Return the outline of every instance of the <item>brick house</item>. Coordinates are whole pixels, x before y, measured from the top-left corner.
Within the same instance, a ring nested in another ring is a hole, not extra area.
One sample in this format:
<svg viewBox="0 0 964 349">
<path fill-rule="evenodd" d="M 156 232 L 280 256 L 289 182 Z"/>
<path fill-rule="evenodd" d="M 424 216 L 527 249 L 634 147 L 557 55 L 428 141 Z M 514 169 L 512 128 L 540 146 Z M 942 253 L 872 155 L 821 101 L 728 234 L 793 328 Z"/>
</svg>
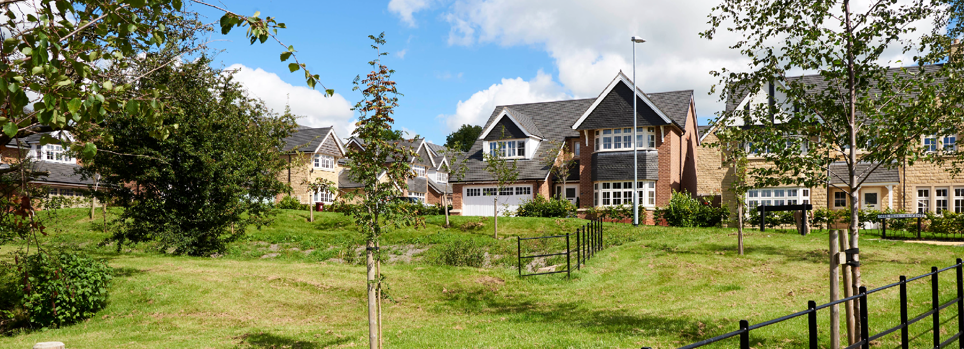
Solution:
<svg viewBox="0 0 964 349">
<path fill-rule="evenodd" d="M 964 212 L 964 180 L 953 178 L 948 169 L 933 164 L 920 162 L 912 166 L 901 164 L 886 167 L 861 161 L 856 167 L 859 181 L 866 179 L 858 191 L 858 207 L 862 209 L 885 210 L 889 209 L 911 212 L 938 212 L 945 210 Z M 812 203 L 815 208 L 845 209 L 849 207 L 849 197 L 847 193 L 832 186 L 843 184 L 847 174 L 847 164 L 841 161 L 830 164 L 827 169 L 829 183 L 825 186 L 806 188 L 793 186 L 753 189 L 743 198 L 735 198 L 728 188 L 734 179 L 732 169 L 722 164 L 722 152 L 716 148 L 701 147 L 697 162 L 700 175 L 697 194 L 703 196 L 721 196 L 722 201 L 735 213 L 735 204 L 739 199 L 751 206 L 765 204 L 774 205 L 798 203 Z M 956 149 L 956 140 L 961 134 L 960 129 L 943 135 L 921 135 L 920 144 L 935 150 L 943 148 Z M 742 99 L 730 101 L 726 105 L 727 112 L 746 108 L 769 99 L 771 93 L 762 88 L 758 93 L 747 93 Z M 718 127 L 714 126 L 701 126 L 701 144 L 709 144 L 718 142 L 716 135 Z M 748 156 L 748 166 L 756 167 L 769 165 L 762 156 Z M 819 79 L 819 75 L 806 75 L 795 79 Z M 776 103 L 782 103 L 785 99 L 777 92 L 774 98 Z"/>
<path fill-rule="evenodd" d="M 280 201 L 284 196 L 289 195 L 296 198 L 303 204 L 331 204 L 335 198 L 335 194 L 330 192 L 310 192 L 305 182 L 323 178 L 337 184 L 339 180 L 339 174 L 343 168 L 338 162 L 345 157 L 345 147 L 340 139 L 336 134 L 332 127 L 311 128 L 305 127 L 300 127 L 284 140 L 285 144 L 281 156 L 289 163 L 279 175 L 281 181 L 289 185 L 293 190 L 289 193 L 279 194 L 276 199 Z"/>
<path fill-rule="evenodd" d="M 483 132 L 467 154 L 467 173 L 459 182 L 453 182 L 454 213 L 474 216 L 493 215 L 493 201 L 498 197 L 500 210 L 514 210 L 523 202 L 539 195 L 547 197 L 557 194 L 577 204 L 581 211 L 589 208 L 632 204 L 633 165 L 633 143 L 637 145 L 640 206 L 650 212 L 669 201 L 672 191 L 696 192 L 696 159 L 699 139 L 693 90 L 653 93 L 645 93 L 638 89 L 634 93 L 632 81 L 620 72 L 596 98 L 500 106 L 496 107 L 483 128 Z M 551 170 L 540 160 L 549 147 L 549 142 L 565 142 L 578 159 L 563 189 L 560 180 L 551 176 Z M 498 194 L 494 177 L 486 171 L 483 151 L 495 152 L 500 149 L 504 157 L 517 161 L 518 180 Z M 637 140 L 632 139 L 633 97 L 637 100 Z M 648 224 L 652 224 L 652 214 L 647 214 Z"/>
<path fill-rule="evenodd" d="M 448 182 L 448 161 L 444 154 L 444 147 L 431 143 L 422 138 L 415 138 L 397 142 L 403 148 L 413 150 L 416 155 L 407 160 L 415 176 L 407 181 L 406 186 L 402 188 L 403 196 L 415 198 L 429 205 L 441 204 L 443 196 L 447 195 L 451 196 L 451 186 Z M 339 190 L 345 191 L 350 190 L 360 190 L 363 185 L 349 180 L 347 169 L 343 169 L 339 175 Z M 365 144 L 361 139 L 351 138 L 345 143 L 348 148 L 356 147 L 364 149 Z M 378 179 L 387 180 L 383 172 Z"/>
<path fill-rule="evenodd" d="M 12 140 L 7 144 L 0 146 L 0 168 L 5 168 L 20 161 L 21 156 L 32 161 L 32 170 L 41 174 L 32 184 L 44 187 L 50 196 L 80 197 L 86 196 L 86 192 L 97 184 L 95 180 L 90 178 L 84 178 L 79 173 L 81 166 L 78 160 L 70 155 L 66 148 L 60 144 L 53 144 L 41 145 L 40 140 L 43 134 L 49 134 L 55 138 L 65 137 L 70 138 L 69 134 L 63 131 L 56 132 L 41 132 L 22 138 Z"/>
</svg>

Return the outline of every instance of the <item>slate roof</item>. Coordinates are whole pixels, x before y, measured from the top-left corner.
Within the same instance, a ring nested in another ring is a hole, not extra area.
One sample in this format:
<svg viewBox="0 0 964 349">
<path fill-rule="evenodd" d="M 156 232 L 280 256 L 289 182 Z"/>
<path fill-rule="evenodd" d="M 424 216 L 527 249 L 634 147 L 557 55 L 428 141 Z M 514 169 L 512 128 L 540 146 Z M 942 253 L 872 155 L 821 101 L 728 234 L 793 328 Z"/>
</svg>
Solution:
<svg viewBox="0 0 964 349">
<path fill-rule="evenodd" d="M 634 93 L 631 85 L 627 85 L 621 81 L 618 81 L 609 93 L 603 96 L 600 102 L 578 126 L 578 130 L 587 130 L 605 128 L 633 127 L 633 119 L 626 116 L 633 115 L 633 98 L 637 98 L 636 117 L 636 123 L 638 127 L 653 126 L 663 126 L 675 121 L 671 118 L 669 123 L 658 114 L 657 109 L 663 111 L 661 107 L 652 108 Z M 663 98 L 664 103 L 669 103 L 669 98 Z"/>
<path fill-rule="evenodd" d="M 865 173 L 875 164 L 867 163 L 858 163 L 856 167 L 856 172 L 858 176 L 858 181 L 866 177 L 868 178 L 864 183 L 864 185 L 875 183 L 898 183 L 900 178 L 899 173 L 897 168 L 887 168 L 883 166 L 877 167 L 869 176 Z M 849 176 L 846 162 L 835 162 L 830 165 L 828 169 L 829 181 L 832 184 L 845 184 L 845 179 Z"/>
<path fill-rule="evenodd" d="M 623 151 L 621 152 L 597 152 L 592 155 L 592 160 L 595 165 L 592 169 L 592 181 L 625 180 L 633 181 L 633 151 Z M 639 180 L 658 180 L 658 153 L 655 151 L 638 151 L 638 167 L 637 171 Z"/>
<path fill-rule="evenodd" d="M 699 133 L 701 136 L 705 134 L 705 133 L 714 126 L 710 125 L 700 125 L 702 126 L 697 126 L 697 129 Z"/>
<path fill-rule="evenodd" d="M 284 139 L 285 144 L 282 150 L 284 152 L 290 152 L 296 150 L 300 152 L 314 152 L 332 130 L 332 127 L 312 128 L 303 128 L 299 127 L 288 137 Z"/>
<path fill-rule="evenodd" d="M 41 176 L 34 182 L 46 184 L 81 185 L 85 186 L 94 184 L 94 179 L 83 179 L 78 172 L 82 167 L 76 164 L 59 163 L 42 161 L 37 161 L 32 163 L 32 170 L 35 172 L 43 172 L 47 174 Z M 1 164 L 0 168 L 9 168 L 9 164 Z"/>
<path fill-rule="evenodd" d="M 668 117 L 680 125 L 685 131 L 686 127 L 687 116 L 689 108 L 694 92 L 693 90 L 682 90 L 656 93 L 648 93 L 647 95 L 654 104 Z"/>
<path fill-rule="evenodd" d="M 452 188 L 451 184 L 447 184 L 439 183 L 429 178 L 427 181 L 428 186 L 437 193 L 441 193 L 448 194 L 452 193 Z"/>
<path fill-rule="evenodd" d="M 416 178 L 411 178 L 407 180 L 407 185 L 409 193 L 410 192 L 427 193 L 427 178 L 423 177 L 414 177 Z"/>
<path fill-rule="evenodd" d="M 578 132 L 570 128 L 575 122 L 588 108 L 596 98 L 561 101 L 497 106 L 485 124 L 489 126 L 501 113 L 503 108 L 508 108 L 510 112 L 515 112 L 520 115 L 525 114 L 538 129 L 540 133 L 536 135 L 546 140 L 562 141 L 567 137 L 578 137 Z M 477 139 L 467 154 L 468 158 L 466 162 L 467 170 L 464 177 L 460 182 L 486 181 L 495 180 L 485 169 L 486 163 L 482 161 L 482 141 Z M 517 168 L 519 172 L 518 180 L 542 180 L 546 178 L 549 168 L 541 164 L 537 155 L 530 160 L 517 160 Z M 540 154 L 544 149 L 541 145 L 535 150 L 535 154 Z"/>
<path fill-rule="evenodd" d="M 349 177 L 349 172 L 347 169 L 343 169 L 339 174 L 338 183 L 338 187 L 341 189 L 350 189 L 361 188 L 365 185 L 352 181 Z"/>
</svg>

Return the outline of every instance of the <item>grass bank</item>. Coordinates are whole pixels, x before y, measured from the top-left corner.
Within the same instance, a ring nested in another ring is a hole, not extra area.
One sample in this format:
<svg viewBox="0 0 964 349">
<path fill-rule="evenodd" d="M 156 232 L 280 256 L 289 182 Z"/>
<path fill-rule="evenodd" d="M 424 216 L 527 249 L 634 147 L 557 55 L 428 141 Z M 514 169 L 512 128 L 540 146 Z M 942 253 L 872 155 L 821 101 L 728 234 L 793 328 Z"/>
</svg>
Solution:
<svg viewBox="0 0 964 349">
<path fill-rule="evenodd" d="M 820 231 L 805 237 L 789 233 L 747 231 L 745 256 L 736 256 L 736 237 L 733 229 L 680 229 L 606 224 L 607 242 L 616 245 L 601 252 L 570 280 L 557 276 L 517 279 L 514 265 L 515 236 L 536 236 L 572 231 L 585 221 L 564 219 L 500 218 L 500 240 L 492 239 L 489 221 L 471 217 L 453 217 L 454 229 L 441 228 L 445 217 L 429 217 L 424 228 L 394 230 L 385 236 L 384 245 L 410 245 L 425 252 L 414 253 L 412 259 L 383 266 L 391 298 L 383 303 L 386 348 L 456 347 L 507 348 L 577 347 L 582 348 L 642 347 L 671 348 L 736 329 L 740 318 L 756 323 L 806 308 L 807 300 L 827 301 L 827 234 Z M 82 210 L 62 210 L 52 229 L 51 242 L 82 248 L 103 258 L 119 271 L 111 291 L 111 304 L 88 321 L 64 328 L 24 332 L 0 338 L 1 348 L 27 348 L 40 341 L 58 340 L 73 348 L 127 347 L 132 348 L 295 348 L 362 347 L 367 345 L 364 266 L 338 261 L 337 249 L 358 243 L 347 218 L 331 214 L 320 214 L 316 223 L 308 223 L 304 212 L 283 211 L 270 227 L 251 231 L 243 241 L 235 242 L 224 256 L 209 258 L 172 256 L 153 252 L 147 245 L 117 254 L 112 246 L 97 246 L 104 236 Z M 898 275 L 916 275 L 928 272 L 930 266 L 947 266 L 963 254 L 960 247 L 922 245 L 880 240 L 868 235 L 861 243 L 864 279 L 869 288 L 895 282 Z M 434 264 L 430 255 L 434 247 L 459 239 L 476 241 L 492 255 L 504 255 L 486 268 L 453 267 Z M 755 348 L 803 347 L 805 318 L 764 329 L 750 336 Z M 899 312 L 896 289 L 870 298 L 871 331 L 896 325 Z M 911 312 L 923 312 L 930 304 L 930 292 L 924 283 L 911 286 Z M 953 293 L 952 278 L 942 278 L 942 302 Z M 911 329 L 912 337 L 928 330 L 925 321 Z M 878 345 L 895 347 L 895 336 L 886 336 Z M 824 312 L 818 317 L 824 329 L 830 316 Z M 942 324 L 949 331 L 957 327 L 956 320 Z M 929 342 L 929 335 L 921 335 L 918 344 Z M 0 255 L 10 250 L 10 246 L 0 246 Z M 951 319 L 952 306 L 942 319 Z M 735 341 L 717 348 L 735 347 Z"/>
</svg>

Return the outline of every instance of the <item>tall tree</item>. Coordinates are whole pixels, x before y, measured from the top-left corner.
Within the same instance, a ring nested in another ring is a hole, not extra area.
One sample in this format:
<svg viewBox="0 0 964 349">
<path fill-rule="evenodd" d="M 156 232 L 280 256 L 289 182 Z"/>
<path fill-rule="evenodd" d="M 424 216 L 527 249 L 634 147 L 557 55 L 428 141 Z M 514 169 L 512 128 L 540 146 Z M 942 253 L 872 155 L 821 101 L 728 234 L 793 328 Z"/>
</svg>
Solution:
<svg viewBox="0 0 964 349">
<path fill-rule="evenodd" d="M 457 149 L 463 152 L 468 152 L 472 146 L 479 137 L 483 131 L 481 126 L 475 125 L 463 124 L 459 129 L 447 136 L 445 146 L 452 149 Z M 460 146 L 459 148 L 455 148 L 456 144 Z"/>
<path fill-rule="evenodd" d="M 286 163 L 278 154 L 282 141 L 297 125 L 290 114 L 278 115 L 272 112 L 260 101 L 247 97 L 242 86 L 222 71 L 210 67 L 210 60 L 203 56 L 197 61 L 176 66 L 166 66 L 149 73 L 134 87 L 149 90 L 161 84 L 177 97 L 168 101 L 167 112 L 157 116 L 166 124 L 178 125 L 165 139 L 155 138 L 152 124 L 133 114 L 122 113 L 110 116 L 104 124 L 113 141 L 97 142 L 102 151 L 85 162 L 85 171 L 102 175 L 102 180 L 126 208 L 118 219 L 127 223 L 114 233 L 111 239 L 117 242 L 118 250 L 126 242 L 156 241 L 161 250 L 173 249 L 177 254 L 204 255 L 223 252 L 227 244 L 243 235 L 246 226 L 264 224 L 273 198 L 287 188 L 277 178 Z"/>
<path fill-rule="evenodd" d="M 399 142 L 383 138 L 386 131 L 392 131 L 394 109 L 398 104 L 398 92 L 395 81 L 391 81 L 394 71 L 381 63 L 379 58 L 388 54 L 379 50 L 386 42 L 383 33 L 378 36 L 368 36 L 374 41 L 372 48 L 376 50 L 377 58 L 369 63 L 373 69 L 364 79 L 356 76 L 354 89 L 362 92 L 363 100 L 358 102 L 353 109 L 360 114 L 352 135 L 366 144 L 364 149 L 350 148 L 346 155 L 349 180 L 362 184 L 362 190 L 345 192 L 342 199 L 358 203 L 351 206 L 349 213 L 366 241 L 367 284 L 370 349 L 380 348 L 381 328 L 379 298 L 382 277 L 377 273 L 380 261 L 379 240 L 386 228 L 417 223 L 417 218 L 409 205 L 405 205 L 400 199 L 402 192 L 400 188 L 405 187 L 408 179 L 413 177 L 409 161 L 402 161 L 416 156 L 414 149 L 402 146 Z"/>
<path fill-rule="evenodd" d="M 920 140 L 921 135 L 939 133 L 961 123 L 960 97 L 962 91 L 960 58 L 942 66 L 934 64 L 948 61 L 952 38 L 961 34 L 963 3 L 943 0 L 911 0 L 898 4 L 896 0 L 875 1 L 855 9 L 850 0 L 822 1 L 789 0 L 785 1 L 725 0 L 708 16 L 711 27 L 700 35 L 714 40 L 720 27 L 735 33 L 740 37 L 731 47 L 747 58 L 747 66 L 725 68 L 711 73 L 721 81 L 720 100 L 736 101 L 762 90 L 771 96 L 744 109 L 726 111 L 720 120 L 746 125 L 731 140 L 755 148 L 772 166 L 750 168 L 748 172 L 756 186 L 795 185 L 818 187 L 827 184 L 827 166 L 834 161 L 844 161 L 848 167 L 844 185 L 833 185 L 849 194 L 851 219 L 848 239 L 852 248 L 858 249 L 859 228 L 857 191 L 869 173 L 880 167 L 896 167 L 906 158 L 909 163 L 924 156 Z M 788 77 L 798 71 L 819 71 L 819 79 L 806 79 Z M 860 268 L 855 265 L 852 270 L 851 290 L 855 292 L 861 283 Z M 912 57 L 912 61 L 886 61 L 894 51 Z M 858 162 L 874 163 L 866 173 L 859 173 Z M 896 70 L 891 65 L 914 64 Z M 917 28 L 928 24 L 933 26 L 929 31 Z M 786 100 L 776 101 L 781 94 Z"/>
</svg>

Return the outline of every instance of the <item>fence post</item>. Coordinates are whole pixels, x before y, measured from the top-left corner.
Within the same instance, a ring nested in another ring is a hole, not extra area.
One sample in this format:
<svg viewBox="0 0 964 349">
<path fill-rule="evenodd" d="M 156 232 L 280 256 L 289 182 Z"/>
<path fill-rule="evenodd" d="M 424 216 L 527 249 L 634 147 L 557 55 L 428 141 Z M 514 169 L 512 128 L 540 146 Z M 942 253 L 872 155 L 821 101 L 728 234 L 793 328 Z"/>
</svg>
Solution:
<svg viewBox="0 0 964 349">
<path fill-rule="evenodd" d="M 577 228 L 575 233 L 576 237 L 576 241 L 577 263 L 577 270 L 581 270 L 581 252 L 580 250 L 581 246 L 580 231 L 581 227 Z"/>
<path fill-rule="evenodd" d="M 809 349 L 818 349 L 817 321 L 816 302 L 811 299 L 808 303 L 808 307 L 810 311 L 808 315 L 809 339 Z"/>
<path fill-rule="evenodd" d="M 958 321 L 958 335 L 964 334 L 964 260 L 957 258 L 956 274 L 957 278 L 956 282 L 957 290 Z M 958 338 L 959 348 L 964 349 L 964 339 Z"/>
<path fill-rule="evenodd" d="M 749 328 L 748 330 L 749 325 L 747 320 L 740 320 L 739 324 L 742 331 L 740 335 L 740 349 L 750 349 L 749 340 Z"/>
<path fill-rule="evenodd" d="M 921 239 L 922 222 L 922 218 L 918 216 L 917 221 L 917 238 L 920 239 Z"/>
<path fill-rule="evenodd" d="M 909 349 L 909 336 L 907 302 L 907 290 L 906 277 L 902 275 L 899 277 L 900 281 L 899 289 L 900 291 L 900 321 L 902 326 L 901 333 L 901 347 L 904 349 Z"/>
<path fill-rule="evenodd" d="M 869 349 L 870 347 L 868 328 L 868 319 L 867 298 L 866 287 L 862 286 L 859 289 L 861 296 L 859 300 L 860 304 L 860 333 L 862 344 L 862 349 Z"/>
<path fill-rule="evenodd" d="M 570 253 L 570 234 L 566 232 L 566 245 L 567 249 L 566 250 L 567 272 L 567 279 L 571 279 L 571 274 Z"/>
<path fill-rule="evenodd" d="M 521 261 L 521 237 L 517 237 L 517 250 L 519 274 L 520 278 L 522 276 Z"/>
<path fill-rule="evenodd" d="M 932 285 L 932 306 L 934 311 L 933 318 L 933 334 L 934 348 L 940 348 L 940 332 L 939 301 L 938 278 L 937 267 L 932 267 L 931 271 L 932 273 L 931 281 Z"/>
<path fill-rule="evenodd" d="M 886 226 L 887 220 L 888 219 L 884 218 L 882 219 L 881 220 L 881 224 L 882 228 L 881 232 L 882 236 L 882 239 L 886 239 Z"/>
</svg>

